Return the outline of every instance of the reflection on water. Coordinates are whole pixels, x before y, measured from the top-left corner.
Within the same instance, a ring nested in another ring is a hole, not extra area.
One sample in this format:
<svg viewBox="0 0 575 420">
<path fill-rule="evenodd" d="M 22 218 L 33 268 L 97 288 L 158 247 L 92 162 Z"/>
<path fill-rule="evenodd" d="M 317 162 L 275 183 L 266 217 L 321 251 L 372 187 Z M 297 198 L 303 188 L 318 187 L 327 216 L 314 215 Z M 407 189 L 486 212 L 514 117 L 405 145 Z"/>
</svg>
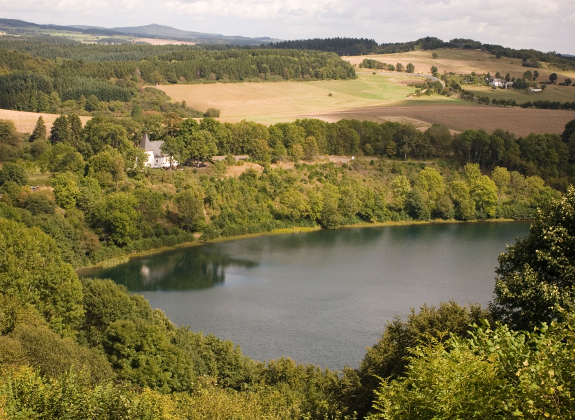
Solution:
<svg viewBox="0 0 575 420">
<path fill-rule="evenodd" d="M 346 363 L 356 367 L 365 353 L 365 347 L 374 344 L 383 331 L 387 322 L 397 315 L 405 316 L 411 307 L 418 308 L 424 303 L 431 305 L 452 299 L 461 304 L 476 303 L 487 304 L 492 298 L 497 257 L 510 244 L 528 232 L 529 223 L 472 223 L 468 224 L 436 224 L 329 230 L 251 238 L 181 249 L 143 258 L 132 259 L 129 263 L 108 269 L 92 270 L 81 275 L 110 278 L 136 292 L 141 292 L 154 308 L 161 308 L 174 323 L 188 325 L 195 331 L 210 332 L 223 339 L 229 339 L 240 345 L 245 354 L 257 360 L 288 356 L 300 362 L 341 369 Z"/>
<path fill-rule="evenodd" d="M 146 257 L 132 259 L 127 263 L 112 268 L 83 270 L 79 273 L 85 277 L 109 278 L 120 284 L 124 285 L 131 291 L 148 291 L 199 290 L 209 288 L 221 284 L 225 281 L 225 269 L 230 266 L 251 268 L 257 266 L 256 262 L 244 259 L 233 258 L 219 252 L 215 252 L 213 245 L 200 246 L 181 250 L 173 251 Z"/>
</svg>

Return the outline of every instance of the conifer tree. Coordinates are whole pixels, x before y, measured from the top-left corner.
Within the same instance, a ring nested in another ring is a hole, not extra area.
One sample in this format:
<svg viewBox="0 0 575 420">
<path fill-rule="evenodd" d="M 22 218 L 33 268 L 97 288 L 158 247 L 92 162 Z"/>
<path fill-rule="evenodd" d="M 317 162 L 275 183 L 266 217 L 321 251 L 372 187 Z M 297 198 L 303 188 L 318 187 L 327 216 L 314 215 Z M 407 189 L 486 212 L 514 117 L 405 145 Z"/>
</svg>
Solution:
<svg viewBox="0 0 575 420">
<path fill-rule="evenodd" d="M 68 118 L 64 115 L 59 116 L 61 117 L 56 118 L 52 126 L 50 136 L 50 143 L 55 144 L 61 142 L 65 143 L 69 143 L 71 139 L 71 132 L 69 123 Z"/>
<path fill-rule="evenodd" d="M 30 142 L 37 140 L 46 140 L 47 134 L 47 129 L 42 116 L 40 116 L 37 121 L 36 125 L 30 138 Z"/>
</svg>

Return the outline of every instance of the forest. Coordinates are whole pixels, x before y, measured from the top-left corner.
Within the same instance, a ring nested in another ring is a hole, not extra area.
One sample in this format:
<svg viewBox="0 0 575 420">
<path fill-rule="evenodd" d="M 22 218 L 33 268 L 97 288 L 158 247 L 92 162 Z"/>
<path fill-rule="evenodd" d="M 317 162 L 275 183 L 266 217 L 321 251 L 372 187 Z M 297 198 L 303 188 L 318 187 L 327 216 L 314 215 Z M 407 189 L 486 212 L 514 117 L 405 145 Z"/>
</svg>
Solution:
<svg viewBox="0 0 575 420">
<path fill-rule="evenodd" d="M 543 62 L 552 64 L 556 66 L 575 67 L 575 58 L 553 52 L 544 53 L 533 49 L 514 49 L 494 44 L 486 44 L 469 39 L 456 38 L 447 42 L 435 37 L 425 37 L 414 41 L 395 43 L 386 43 L 378 44 L 373 39 L 353 38 L 334 38 L 287 41 L 268 44 L 270 48 L 288 48 L 305 49 L 334 52 L 343 55 L 390 54 L 413 51 L 420 49 L 427 50 L 443 48 L 460 49 L 478 49 L 486 51 L 500 58 L 505 57 L 522 59 L 525 67 L 539 67 L 539 63 Z"/>
<path fill-rule="evenodd" d="M 67 113 L 74 112 L 88 115 L 101 112 L 119 115 L 129 114 L 136 104 L 144 111 L 165 111 L 167 106 L 186 117 L 197 117 L 203 114 L 188 108 L 185 104 L 175 105 L 165 95 L 158 101 L 144 97 L 163 95 L 143 84 L 258 81 L 348 79 L 356 77 L 353 67 L 333 53 L 309 51 L 181 46 L 146 46 L 135 44 L 107 46 L 66 44 L 59 42 L 48 42 L 32 38 L 17 39 L 3 38 L 0 42 L 0 108 L 37 112 Z"/>
</svg>

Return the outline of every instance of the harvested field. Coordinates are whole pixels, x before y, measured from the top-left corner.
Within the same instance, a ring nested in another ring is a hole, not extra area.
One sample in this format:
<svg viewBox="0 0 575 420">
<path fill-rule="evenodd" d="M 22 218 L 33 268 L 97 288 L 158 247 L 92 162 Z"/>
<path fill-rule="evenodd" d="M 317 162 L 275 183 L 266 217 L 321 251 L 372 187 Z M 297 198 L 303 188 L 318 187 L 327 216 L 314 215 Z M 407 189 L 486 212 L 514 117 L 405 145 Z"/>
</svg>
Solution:
<svg viewBox="0 0 575 420">
<path fill-rule="evenodd" d="M 179 101 L 185 100 L 188 106 L 204 111 L 211 107 L 221 109 L 221 117 L 226 120 L 252 119 L 258 121 L 263 117 L 283 117 L 302 113 L 354 108 L 371 105 L 381 105 L 404 99 L 416 89 L 398 83 L 407 77 L 403 76 L 362 75 L 356 80 L 344 80 L 301 82 L 224 83 L 184 85 L 163 85 L 158 87 L 174 100 Z"/>
<path fill-rule="evenodd" d="M 499 128 L 509 131 L 519 136 L 525 136 L 531 133 L 552 133 L 561 134 L 564 130 L 565 124 L 575 118 L 575 112 L 562 110 L 548 110 L 513 108 L 504 108 L 475 105 L 449 105 L 421 106 L 412 102 L 407 106 L 381 106 L 360 108 L 333 112 L 302 114 L 298 118 L 316 118 L 329 122 L 333 122 L 343 119 L 352 119 L 367 120 L 376 122 L 395 121 L 405 118 L 422 122 L 421 128 L 434 123 L 445 125 L 452 130 L 460 132 L 469 129 L 483 129 L 490 133 Z"/>
<path fill-rule="evenodd" d="M 50 131 L 53 121 L 60 115 L 54 114 L 38 113 L 8 110 L 0 109 L 0 119 L 12 120 L 16 124 L 17 131 L 25 133 L 32 133 L 39 117 L 42 116 L 46 125 L 48 132 Z M 84 125 L 91 117 L 85 116 L 81 116 L 80 119 Z"/>
<path fill-rule="evenodd" d="M 431 66 L 437 66 L 439 73 L 450 72 L 468 74 L 474 71 L 478 73 L 490 73 L 493 77 L 498 70 L 503 76 L 509 72 L 512 77 L 521 77 L 526 70 L 537 70 L 540 74 L 539 81 L 548 80 L 550 73 L 557 73 L 559 78 L 558 82 L 563 82 L 566 77 L 575 78 L 575 71 L 564 71 L 563 69 L 549 68 L 542 62 L 542 68 L 535 69 L 522 66 L 522 59 L 503 57 L 499 59 L 494 55 L 482 51 L 470 50 L 440 49 L 438 50 L 420 50 L 403 53 L 360 56 L 350 56 L 342 58 L 358 66 L 365 58 L 377 60 L 389 64 L 402 63 L 405 67 L 409 62 L 415 65 L 415 73 L 429 74 Z M 439 54 L 437 59 L 432 58 L 433 53 Z"/>
</svg>

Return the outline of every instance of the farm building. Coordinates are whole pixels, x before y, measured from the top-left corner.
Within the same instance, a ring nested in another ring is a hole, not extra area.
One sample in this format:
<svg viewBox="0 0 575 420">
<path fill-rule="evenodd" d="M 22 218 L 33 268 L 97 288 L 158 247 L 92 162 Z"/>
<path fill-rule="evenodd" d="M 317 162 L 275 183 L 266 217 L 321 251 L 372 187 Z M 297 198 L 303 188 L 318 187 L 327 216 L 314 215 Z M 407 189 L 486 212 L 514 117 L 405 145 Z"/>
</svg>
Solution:
<svg viewBox="0 0 575 420">
<path fill-rule="evenodd" d="M 150 141 L 146 133 L 145 133 L 139 147 L 145 151 L 148 156 L 148 160 L 146 161 L 145 166 L 156 168 L 168 168 L 172 166 L 178 166 L 178 162 L 171 156 L 165 154 L 161 151 L 161 147 L 164 141 Z"/>
<path fill-rule="evenodd" d="M 507 82 L 507 81 L 503 79 L 498 79 L 492 78 L 488 81 L 490 85 L 502 88 L 507 89 L 513 85 L 513 82 Z"/>
</svg>

